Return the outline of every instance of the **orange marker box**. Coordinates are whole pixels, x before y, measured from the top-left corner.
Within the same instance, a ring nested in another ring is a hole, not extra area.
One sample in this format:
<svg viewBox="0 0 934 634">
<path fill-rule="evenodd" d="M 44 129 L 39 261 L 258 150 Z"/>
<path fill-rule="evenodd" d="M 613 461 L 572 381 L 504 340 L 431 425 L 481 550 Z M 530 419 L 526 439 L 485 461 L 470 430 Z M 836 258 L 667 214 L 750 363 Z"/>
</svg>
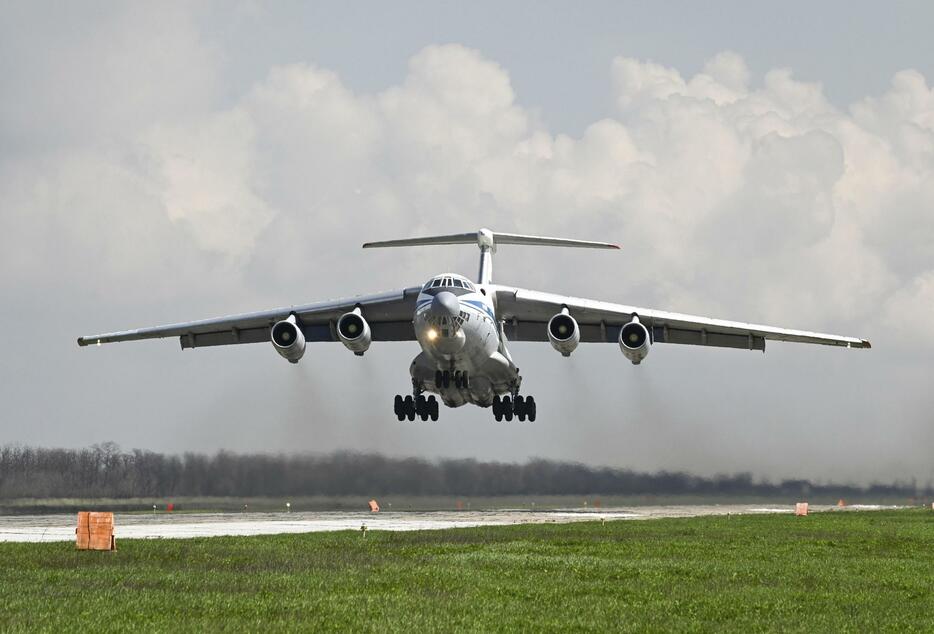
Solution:
<svg viewBox="0 0 934 634">
<path fill-rule="evenodd" d="M 795 516 L 808 516 L 808 502 L 800 502 L 795 504 Z"/>
</svg>

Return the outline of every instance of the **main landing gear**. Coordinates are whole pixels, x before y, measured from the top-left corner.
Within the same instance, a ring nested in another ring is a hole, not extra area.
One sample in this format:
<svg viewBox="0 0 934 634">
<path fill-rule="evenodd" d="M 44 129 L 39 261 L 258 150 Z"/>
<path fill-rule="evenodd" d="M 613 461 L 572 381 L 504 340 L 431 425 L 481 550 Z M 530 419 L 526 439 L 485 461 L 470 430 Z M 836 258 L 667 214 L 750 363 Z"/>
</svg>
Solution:
<svg viewBox="0 0 934 634">
<path fill-rule="evenodd" d="M 416 394 L 415 396 L 409 395 L 403 397 L 400 395 L 396 395 L 394 401 L 394 411 L 399 421 L 405 420 L 414 421 L 417 415 L 422 421 L 426 421 L 430 418 L 433 421 L 437 421 L 439 416 L 439 404 L 434 395 L 426 397 L 421 394 Z"/>
<path fill-rule="evenodd" d="M 494 396 L 492 407 L 495 419 L 498 422 L 502 420 L 511 421 L 515 415 L 520 422 L 527 419 L 531 422 L 536 421 L 537 407 L 533 396 L 524 397 L 517 394 L 512 397 L 508 395 L 501 398 L 499 395 Z"/>
</svg>

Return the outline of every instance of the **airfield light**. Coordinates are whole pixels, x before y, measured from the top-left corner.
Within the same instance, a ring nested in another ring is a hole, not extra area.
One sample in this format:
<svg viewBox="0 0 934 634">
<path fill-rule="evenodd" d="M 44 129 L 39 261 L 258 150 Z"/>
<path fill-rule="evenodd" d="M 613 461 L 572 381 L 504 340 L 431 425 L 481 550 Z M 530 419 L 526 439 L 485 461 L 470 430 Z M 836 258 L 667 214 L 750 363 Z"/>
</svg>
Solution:
<svg viewBox="0 0 934 634">
<path fill-rule="evenodd" d="M 98 339 L 96 344 L 99 348 L 102 344 L 100 339 Z"/>
<path fill-rule="evenodd" d="M 430 341 L 434 341 L 437 338 L 438 334 L 437 330 L 433 328 L 429 328 L 427 331 L 427 337 Z"/>
</svg>

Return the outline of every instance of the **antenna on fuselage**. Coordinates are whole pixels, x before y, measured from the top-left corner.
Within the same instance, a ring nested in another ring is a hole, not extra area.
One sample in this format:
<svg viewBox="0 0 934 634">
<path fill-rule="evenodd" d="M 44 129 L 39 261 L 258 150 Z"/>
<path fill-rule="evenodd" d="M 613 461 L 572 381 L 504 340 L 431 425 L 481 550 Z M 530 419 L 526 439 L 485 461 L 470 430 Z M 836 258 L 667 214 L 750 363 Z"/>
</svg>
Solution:
<svg viewBox="0 0 934 634">
<path fill-rule="evenodd" d="M 401 239 L 364 243 L 362 248 L 400 247 L 463 244 L 477 244 L 480 249 L 480 265 L 477 283 L 486 284 L 492 282 L 492 256 L 498 244 L 508 244 L 605 249 L 620 249 L 619 245 L 610 243 L 561 238 L 546 237 L 494 232 L 484 227 L 475 232 Z"/>
</svg>

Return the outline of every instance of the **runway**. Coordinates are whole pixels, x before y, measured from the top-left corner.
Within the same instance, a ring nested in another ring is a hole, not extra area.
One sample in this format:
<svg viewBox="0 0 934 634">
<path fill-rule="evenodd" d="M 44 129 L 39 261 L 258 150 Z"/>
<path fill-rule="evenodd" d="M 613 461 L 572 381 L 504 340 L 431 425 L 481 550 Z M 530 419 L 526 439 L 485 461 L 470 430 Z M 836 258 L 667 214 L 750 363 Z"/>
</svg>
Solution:
<svg viewBox="0 0 934 634">
<path fill-rule="evenodd" d="M 115 534 L 117 539 L 143 539 L 262 535 L 350 530 L 360 530 L 364 525 L 369 530 L 400 531 L 426 530 L 539 523 L 563 523 L 585 521 L 633 520 L 737 514 L 794 513 L 791 505 L 722 505 L 653 506 L 581 510 L 573 509 L 545 511 L 512 510 L 474 511 L 384 512 L 206 513 L 115 514 Z M 70 541 L 74 539 L 76 518 L 73 514 L 13 516 L 0 517 L 0 542 L 45 542 Z M 876 505 L 853 505 L 849 510 L 865 510 L 884 508 Z M 837 510 L 835 506 L 812 506 L 811 512 Z"/>
</svg>

